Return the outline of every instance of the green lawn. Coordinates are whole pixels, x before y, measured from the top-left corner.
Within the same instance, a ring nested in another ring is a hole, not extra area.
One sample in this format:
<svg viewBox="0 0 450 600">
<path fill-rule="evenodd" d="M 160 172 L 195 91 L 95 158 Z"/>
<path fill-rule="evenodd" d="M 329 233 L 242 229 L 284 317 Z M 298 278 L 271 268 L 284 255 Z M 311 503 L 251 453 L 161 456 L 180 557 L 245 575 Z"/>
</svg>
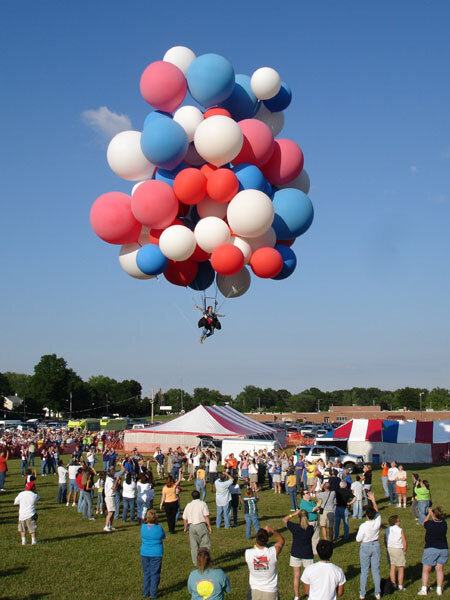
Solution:
<svg viewBox="0 0 450 600">
<path fill-rule="evenodd" d="M 139 526 L 115 521 L 118 531 L 110 534 L 103 532 L 104 518 L 92 522 L 82 519 L 74 508 L 56 504 L 57 476 L 38 477 L 37 490 L 42 499 L 38 504 L 39 525 L 38 534 L 39 545 L 21 547 L 17 524 L 18 508 L 12 505 L 16 494 L 23 489 L 23 480 L 19 474 L 19 461 L 10 459 L 5 492 L 0 495 L 0 600 L 37 600 L 43 598 L 51 600 L 137 600 L 141 597 L 141 575 Z M 242 512 L 239 527 L 235 529 L 214 531 L 212 538 L 212 552 L 216 566 L 222 567 L 230 578 L 232 591 L 228 598 L 235 600 L 245 599 L 248 586 L 247 568 L 243 558 L 245 549 L 250 546 L 245 537 Z M 161 582 L 159 590 L 161 597 L 176 599 L 187 598 L 186 581 L 192 567 L 187 534 L 183 533 L 180 520 L 177 534 L 166 539 Z M 384 526 L 389 515 L 399 512 L 408 540 L 408 565 L 406 569 L 406 591 L 392 595 L 393 600 L 415 598 L 420 585 L 421 566 L 420 562 L 423 548 L 424 532 L 415 522 L 410 511 L 389 507 L 383 499 L 380 506 Z M 359 568 L 358 545 L 354 539 L 359 522 L 350 519 L 351 541 L 337 544 L 332 560 L 344 569 L 347 579 L 345 598 L 359 598 Z M 287 495 L 274 496 L 272 492 L 263 491 L 258 511 L 263 526 L 269 524 L 284 533 L 281 518 L 288 513 L 290 506 Z M 446 466 L 414 466 L 413 470 L 419 472 L 430 481 L 434 503 L 447 508 L 450 491 L 450 468 Z M 287 544 L 280 557 L 278 567 L 280 595 L 281 600 L 293 598 L 292 571 L 289 565 L 290 533 L 286 535 Z M 383 496 L 379 470 L 374 475 L 375 496 L 379 498 Z M 182 507 L 188 502 L 193 485 L 183 482 Z M 387 556 L 383 552 L 381 577 L 388 577 Z M 208 490 L 207 499 L 213 516 L 215 507 L 212 494 Z M 446 567 L 446 596 L 450 587 L 449 566 Z M 161 484 L 157 484 L 155 505 L 159 505 Z M 367 598 L 373 597 L 373 586 L 370 577 Z M 162 513 L 160 523 L 166 528 L 165 518 Z M 435 587 L 434 572 L 429 583 Z"/>
</svg>

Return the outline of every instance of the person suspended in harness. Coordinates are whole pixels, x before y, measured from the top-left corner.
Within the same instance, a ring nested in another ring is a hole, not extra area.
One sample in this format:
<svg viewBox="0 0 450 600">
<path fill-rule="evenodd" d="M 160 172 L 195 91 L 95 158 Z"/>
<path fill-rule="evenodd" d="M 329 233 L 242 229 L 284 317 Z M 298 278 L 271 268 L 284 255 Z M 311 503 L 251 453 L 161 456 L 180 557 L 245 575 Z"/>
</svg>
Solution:
<svg viewBox="0 0 450 600">
<path fill-rule="evenodd" d="M 203 308 L 197 305 L 193 305 L 202 312 L 202 318 L 198 322 L 198 327 L 203 328 L 200 339 L 200 343 L 202 344 L 206 338 L 214 334 L 214 329 L 221 330 L 221 324 L 218 317 L 225 317 L 225 315 L 217 314 L 214 311 L 212 306 L 210 306 Z"/>
</svg>

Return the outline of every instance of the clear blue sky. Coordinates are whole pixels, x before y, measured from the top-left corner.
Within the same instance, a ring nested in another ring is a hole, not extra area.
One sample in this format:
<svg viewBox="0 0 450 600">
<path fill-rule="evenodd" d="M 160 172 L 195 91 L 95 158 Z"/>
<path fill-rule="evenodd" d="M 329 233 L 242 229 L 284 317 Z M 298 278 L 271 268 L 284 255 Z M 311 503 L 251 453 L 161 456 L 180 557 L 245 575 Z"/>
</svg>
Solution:
<svg viewBox="0 0 450 600">
<path fill-rule="evenodd" d="M 120 379 L 133 378 L 141 382 L 145 393 L 154 388 L 210 386 L 234 394 L 247 384 L 299 391 L 311 386 L 330 389 L 366 386 L 393 388 L 405 386 L 450 387 L 450 233 L 450 97 L 448 28 L 450 3 L 408 0 L 367 2 L 212 2 L 88 1 L 69 2 L 3 1 L 0 10 L 1 249 L 0 371 L 30 372 L 43 353 L 58 353 L 84 378 L 100 373 Z M 294 91 L 282 135 L 297 140 L 304 152 L 316 217 L 312 227 L 295 245 L 300 264 L 295 274 L 284 282 L 255 280 L 246 296 L 224 303 L 224 329 L 203 346 L 199 346 L 194 293 L 161 281 L 136 281 L 124 274 L 117 261 L 118 248 L 102 243 L 91 231 L 88 218 L 91 204 L 103 191 L 131 191 L 131 186 L 113 174 L 106 164 L 107 139 L 87 124 L 82 112 L 106 106 L 111 113 L 126 115 L 137 130 L 150 110 L 138 92 L 141 71 L 173 45 L 187 45 L 197 54 L 214 51 L 229 58 L 237 72 L 250 74 L 260 66 L 274 66 Z"/>
</svg>

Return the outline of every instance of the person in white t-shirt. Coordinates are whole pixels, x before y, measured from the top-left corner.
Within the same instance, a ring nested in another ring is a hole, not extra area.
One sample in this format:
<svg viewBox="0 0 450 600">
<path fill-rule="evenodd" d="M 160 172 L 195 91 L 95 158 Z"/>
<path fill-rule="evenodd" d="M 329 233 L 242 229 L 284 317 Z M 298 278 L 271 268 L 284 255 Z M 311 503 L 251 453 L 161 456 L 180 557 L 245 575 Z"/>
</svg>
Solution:
<svg viewBox="0 0 450 600">
<path fill-rule="evenodd" d="M 403 590 L 404 574 L 406 563 L 406 557 L 407 543 L 405 534 L 403 530 L 400 526 L 400 520 L 398 515 L 391 515 L 388 520 L 390 527 L 386 529 L 385 538 L 385 542 L 389 556 L 390 568 L 390 579 L 393 585 L 396 586 L 396 569 L 398 569 L 398 590 Z"/>
<path fill-rule="evenodd" d="M 76 462 L 68 466 L 69 483 L 69 492 L 67 498 L 66 506 L 69 506 L 72 493 L 73 493 L 72 506 L 76 506 L 77 494 L 79 491 L 78 486 L 76 481 L 76 477 L 80 468 L 78 461 L 74 461 Z"/>
<path fill-rule="evenodd" d="M 215 490 L 214 484 L 218 477 L 218 462 L 217 457 L 215 454 L 211 454 L 210 460 L 209 463 L 209 479 L 211 486 L 211 492 L 214 492 Z"/>
<path fill-rule="evenodd" d="M 398 477 L 399 471 L 395 460 L 391 462 L 391 466 L 388 471 L 387 475 L 387 479 L 389 496 L 389 503 L 391 504 L 398 503 L 398 497 L 396 493 L 396 482 Z"/>
<path fill-rule="evenodd" d="M 317 552 L 319 557 L 319 561 L 306 567 L 301 577 L 305 594 L 308 596 L 308 600 L 334 600 L 343 595 L 346 579 L 343 570 L 336 565 L 330 562 L 333 551 L 333 545 L 331 541 L 325 540 L 320 540 L 317 545 Z"/>
<path fill-rule="evenodd" d="M 359 528 L 356 537 L 356 541 L 360 543 L 360 563 L 361 567 L 360 588 L 360 600 L 364 600 L 366 592 L 367 581 L 370 568 L 374 584 L 375 596 L 376 600 L 380 600 L 381 596 L 380 563 L 381 553 L 379 541 L 379 533 L 381 525 L 381 520 L 375 498 L 372 492 L 367 492 L 367 496 L 369 503 L 365 510 L 367 519 Z"/>
<path fill-rule="evenodd" d="M 58 476 L 58 481 L 57 504 L 66 503 L 67 487 L 67 475 L 68 471 L 63 465 L 63 461 L 59 459 L 58 464 L 57 472 Z"/>
<path fill-rule="evenodd" d="M 245 551 L 245 557 L 249 570 L 249 580 L 252 596 L 252 600 L 278 600 L 278 592 L 277 559 L 284 546 L 285 542 L 284 538 L 269 525 L 257 532 L 254 547 Z M 276 541 L 275 546 L 267 547 L 270 535 L 274 536 Z"/>
<path fill-rule="evenodd" d="M 130 513 L 130 522 L 135 521 L 135 501 L 137 488 L 136 483 L 132 477 L 131 473 L 127 473 L 126 477 L 123 483 L 122 491 L 123 509 L 123 522 L 127 522 L 128 510 Z"/>
<path fill-rule="evenodd" d="M 14 505 L 19 505 L 19 511 L 18 530 L 21 536 L 21 541 L 22 545 L 26 545 L 26 530 L 28 530 L 31 536 L 31 541 L 32 545 L 37 544 L 36 538 L 37 524 L 36 502 L 40 499 L 39 495 L 35 491 L 35 482 L 28 482 L 25 487 L 25 490 L 18 494 L 14 501 Z"/>
<path fill-rule="evenodd" d="M 355 498 L 355 502 L 353 504 L 353 519 L 362 519 L 363 515 L 363 485 L 360 480 L 360 476 L 357 475 L 354 482 L 351 484 L 350 488 Z"/>
</svg>

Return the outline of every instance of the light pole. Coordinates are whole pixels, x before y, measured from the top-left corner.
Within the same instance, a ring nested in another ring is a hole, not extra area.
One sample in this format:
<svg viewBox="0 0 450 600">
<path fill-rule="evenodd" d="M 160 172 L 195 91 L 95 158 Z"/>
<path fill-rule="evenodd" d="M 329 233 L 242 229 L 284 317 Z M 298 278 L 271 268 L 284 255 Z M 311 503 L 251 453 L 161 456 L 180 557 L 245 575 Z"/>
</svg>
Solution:
<svg viewBox="0 0 450 600">
<path fill-rule="evenodd" d="M 421 418 L 422 416 L 422 399 L 424 395 L 424 392 L 420 392 L 419 394 L 420 402 L 420 408 Z"/>
</svg>

